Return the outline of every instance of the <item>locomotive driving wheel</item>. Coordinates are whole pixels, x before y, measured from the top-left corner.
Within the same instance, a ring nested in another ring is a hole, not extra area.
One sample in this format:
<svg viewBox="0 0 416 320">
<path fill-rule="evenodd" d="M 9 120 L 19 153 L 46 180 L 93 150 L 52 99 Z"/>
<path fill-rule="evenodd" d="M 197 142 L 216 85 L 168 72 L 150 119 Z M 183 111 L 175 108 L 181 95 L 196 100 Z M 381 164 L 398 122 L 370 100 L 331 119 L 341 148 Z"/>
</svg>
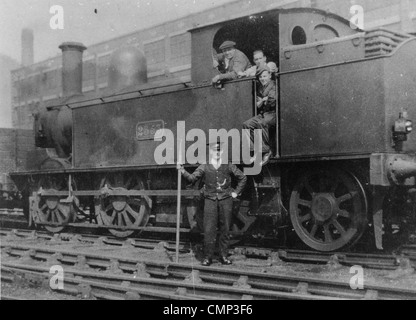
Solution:
<svg viewBox="0 0 416 320">
<path fill-rule="evenodd" d="M 75 217 L 74 210 L 72 202 L 67 202 L 59 197 L 49 196 L 47 197 L 41 197 L 38 205 L 37 214 L 41 222 L 55 224 L 59 224 L 59 226 L 44 225 L 44 228 L 50 232 L 54 233 L 58 233 L 62 231 L 68 223 L 74 222 Z"/>
<path fill-rule="evenodd" d="M 107 196 L 101 198 L 99 211 L 102 222 L 105 226 L 116 226 L 122 228 L 127 228 L 142 227 L 146 226 L 150 215 L 150 210 L 149 201 L 144 197 L 116 196 Z M 111 189 L 123 192 L 130 190 L 137 190 L 144 189 L 144 183 L 139 179 L 135 177 L 130 177 L 126 179 L 121 178 L 121 180 L 126 181 L 122 183 L 116 181 L 120 181 L 120 177 L 116 179 L 110 179 L 111 185 L 123 185 L 123 187 L 117 187 Z M 115 237 L 125 238 L 131 236 L 136 230 L 110 229 L 109 230 Z"/>
<path fill-rule="evenodd" d="M 48 231 L 52 233 L 59 233 L 63 231 L 67 224 L 75 221 L 76 217 L 76 212 L 74 205 L 78 200 L 74 197 L 67 198 L 50 195 L 45 196 L 40 196 L 32 205 L 32 209 L 35 213 L 35 216 L 38 222 L 44 223 L 55 224 L 42 226 Z M 32 189 L 37 191 L 40 190 L 47 190 L 52 194 L 58 191 L 63 191 L 68 190 L 68 177 L 60 175 L 47 175 L 42 177 L 38 180 L 33 182 Z M 71 179 L 71 188 L 76 191 L 76 185 L 74 179 Z"/>
<path fill-rule="evenodd" d="M 363 187 L 360 182 L 354 175 L 334 168 L 316 170 L 305 173 L 297 182 L 292 192 L 290 200 L 290 217 L 294 228 L 297 234 L 305 244 L 314 249 L 327 252 L 337 250 L 353 244 L 361 237 L 367 224 L 367 198 Z"/>
</svg>

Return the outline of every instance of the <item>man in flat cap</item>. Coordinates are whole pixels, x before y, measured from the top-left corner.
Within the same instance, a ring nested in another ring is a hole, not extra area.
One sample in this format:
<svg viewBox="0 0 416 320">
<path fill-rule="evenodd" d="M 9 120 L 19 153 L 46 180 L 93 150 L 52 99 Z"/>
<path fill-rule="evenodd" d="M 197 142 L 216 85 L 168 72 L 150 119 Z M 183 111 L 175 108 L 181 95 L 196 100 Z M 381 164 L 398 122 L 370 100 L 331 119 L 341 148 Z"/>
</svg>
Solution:
<svg viewBox="0 0 416 320">
<path fill-rule="evenodd" d="M 236 43 L 228 40 L 221 44 L 220 49 L 224 55 L 225 65 L 225 72 L 216 76 L 212 80 L 213 84 L 217 84 L 228 80 L 233 80 L 238 78 L 238 73 L 246 70 L 251 67 L 250 61 L 244 53 L 239 50 L 235 48 Z"/>
<path fill-rule="evenodd" d="M 217 226 L 219 227 L 220 233 L 219 239 L 220 255 L 219 261 L 226 266 L 232 263 L 227 257 L 228 251 L 229 233 L 232 215 L 233 199 L 238 197 L 242 192 L 247 182 L 247 178 L 242 171 L 237 168 L 234 164 L 228 163 L 222 163 L 222 157 L 223 151 L 221 141 L 217 141 L 209 144 L 209 150 L 210 160 L 208 164 L 202 164 L 191 175 L 178 163 L 177 168 L 186 180 L 193 183 L 200 179 L 204 178 L 205 185 L 204 190 L 205 201 L 203 222 L 204 236 L 204 251 L 205 257 L 202 263 L 203 267 L 211 265 L 216 242 Z M 238 181 L 237 189 L 232 189 L 231 184 L 231 179 L 233 175 Z"/>
<path fill-rule="evenodd" d="M 262 157 L 261 166 L 266 165 L 269 161 L 272 154 L 270 145 L 269 128 L 276 125 L 276 108 L 277 94 L 275 82 L 272 79 L 272 74 L 267 65 L 258 69 L 256 75 L 259 79 L 260 85 L 257 91 L 256 103 L 258 112 L 258 115 L 250 119 L 243 123 L 243 129 L 250 129 L 250 150 L 253 154 L 254 146 L 254 140 L 253 133 L 254 129 L 262 129 Z"/>
</svg>

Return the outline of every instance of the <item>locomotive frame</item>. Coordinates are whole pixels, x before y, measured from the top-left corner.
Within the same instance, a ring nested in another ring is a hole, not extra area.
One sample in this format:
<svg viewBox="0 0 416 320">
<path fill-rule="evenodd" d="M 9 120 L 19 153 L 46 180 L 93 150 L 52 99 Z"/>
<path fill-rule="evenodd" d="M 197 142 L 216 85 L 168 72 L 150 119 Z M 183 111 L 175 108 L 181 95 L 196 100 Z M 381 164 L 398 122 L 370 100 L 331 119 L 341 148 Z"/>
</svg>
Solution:
<svg viewBox="0 0 416 320">
<path fill-rule="evenodd" d="M 136 138 L 139 124 L 146 126 L 160 122 L 176 134 L 176 121 L 185 121 L 190 128 L 231 130 L 238 127 L 254 113 L 255 78 L 241 79 L 225 83 L 223 90 L 214 89 L 209 82 L 215 72 L 212 68 L 212 48 L 217 49 L 222 41 L 233 38 L 247 54 L 263 46 L 279 67 L 278 79 L 279 97 L 275 150 L 279 157 L 272 160 L 258 176 L 252 178 L 242 200 L 235 205 L 234 235 L 260 231 L 274 235 L 279 228 L 292 228 L 304 243 L 315 250 L 332 251 L 349 247 L 358 241 L 371 224 L 373 228 L 375 247 L 383 249 L 383 236 L 393 224 L 392 218 L 398 218 L 403 232 L 409 220 L 416 225 L 415 189 L 416 185 L 416 137 L 411 134 L 412 122 L 416 115 L 416 65 L 413 58 L 416 51 L 416 37 L 382 29 L 366 31 L 351 28 L 349 21 L 321 10 L 299 9 L 273 10 L 255 15 L 199 27 L 192 30 L 192 83 L 173 83 L 128 85 L 108 95 L 87 98 L 69 94 L 59 101 L 55 101 L 36 117 L 36 131 L 38 147 L 55 148 L 58 156 L 45 158 L 37 170 L 11 173 L 12 177 L 27 200 L 29 223 L 44 225 L 50 232 L 59 232 L 68 224 L 108 228 L 115 236 L 128 237 L 135 231 L 173 232 L 176 186 L 174 165 L 157 166 L 153 156 L 158 141 Z M 181 215 L 183 233 L 195 226 L 200 207 L 198 185 L 182 191 L 185 199 Z M 63 118 L 70 119 L 70 134 L 58 125 Z M 82 54 L 82 46 L 67 43 L 66 48 Z M 400 214 L 393 213 L 400 200 Z"/>
</svg>

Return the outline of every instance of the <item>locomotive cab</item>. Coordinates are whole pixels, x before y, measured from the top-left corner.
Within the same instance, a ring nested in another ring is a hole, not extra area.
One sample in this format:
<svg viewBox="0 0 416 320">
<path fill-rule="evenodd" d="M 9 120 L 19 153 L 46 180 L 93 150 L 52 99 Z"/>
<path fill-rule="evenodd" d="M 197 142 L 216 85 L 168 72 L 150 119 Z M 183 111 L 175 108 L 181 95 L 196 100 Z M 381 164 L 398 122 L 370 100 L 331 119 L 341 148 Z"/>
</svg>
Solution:
<svg viewBox="0 0 416 320">
<path fill-rule="evenodd" d="M 359 29 L 351 27 L 349 21 L 335 15 L 319 10 L 298 8 L 287 10 L 274 10 L 224 22 L 197 27 L 191 30 L 192 36 L 192 82 L 196 85 L 204 85 L 211 84 L 211 79 L 221 71 L 212 65 L 213 57 L 216 53 L 220 53 L 219 47 L 225 40 L 233 40 L 236 44 L 236 48 L 244 53 L 254 66 L 253 57 L 253 51 L 262 50 L 267 58 L 267 61 L 276 63 L 278 71 L 273 79 L 276 83 L 278 101 L 277 103 L 275 132 L 271 136 L 274 144 L 272 148 L 275 154 L 285 156 L 281 151 L 280 136 L 282 118 L 281 113 L 290 112 L 290 104 L 279 101 L 282 91 L 280 74 L 310 66 L 322 65 L 330 62 L 356 59 L 358 50 L 352 52 L 345 49 L 345 42 L 354 43 L 355 39 L 363 36 Z M 228 82 L 223 86 L 224 91 L 241 90 L 242 82 L 251 82 L 252 99 L 248 101 L 237 100 L 240 106 L 249 117 L 256 115 L 256 82 L 254 78 L 241 78 Z M 297 85 L 290 88 L 286 86 L 286 90 L 292 92 L 298 90 Z"/>
</svg>

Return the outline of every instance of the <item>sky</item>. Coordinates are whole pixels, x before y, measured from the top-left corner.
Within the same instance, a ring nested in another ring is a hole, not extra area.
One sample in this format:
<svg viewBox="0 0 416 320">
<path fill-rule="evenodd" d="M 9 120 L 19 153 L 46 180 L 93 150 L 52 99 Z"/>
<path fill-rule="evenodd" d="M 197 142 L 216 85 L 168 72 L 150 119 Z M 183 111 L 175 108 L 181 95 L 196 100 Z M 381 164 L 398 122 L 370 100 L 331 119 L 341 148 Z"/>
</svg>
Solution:
<svg viewBox="0 0 416 320">
<path fill-rule="evenodd" d="M 75 41 L 82 42 L 87 46 L 110 39 L 144 28 L 182 17 L 200 11 L 236 0 L 0 0 L 0 52 L 21 62 L 21 29 L 31 27 L 34 31 L 34 49 L 35 63 L 60 54 L 58 47 L 63 41 Z M 63 29 L 52 29 L 49 22 L 54 19 L 55 12 L 50 13 L 51 7 L 56 6 L 62 6 L 64 19 Z"/>
</svg>

